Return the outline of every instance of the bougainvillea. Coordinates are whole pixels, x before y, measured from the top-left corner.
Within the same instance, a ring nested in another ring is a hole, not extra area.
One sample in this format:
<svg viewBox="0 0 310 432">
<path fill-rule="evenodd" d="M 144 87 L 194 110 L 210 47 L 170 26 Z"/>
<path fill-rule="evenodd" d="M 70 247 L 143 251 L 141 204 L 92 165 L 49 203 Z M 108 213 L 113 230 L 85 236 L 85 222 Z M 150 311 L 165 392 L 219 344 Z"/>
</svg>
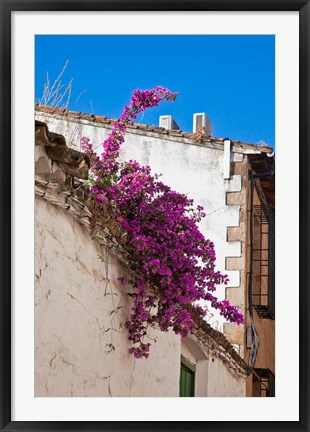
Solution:
<svg viewBox="0 0 310 432">
<path fill-rule="evenodd" d="M 161 87 L 145 91 L 134 90 L 129 106 L 125 106 L 123 113 L 115 123 L 113 129 L 104 142 L 102 156 L 97 156 L 88 137 L 82 137 L 82 147 L 89 155 L 91 162 L 92 184 L 89 191 L 95 198 L 98 204 L 106 202 L 113 206 L 116 219 L 128 234 L 126 247 L 130 253 L 130 268 L 132 275 L 131 280 L 122 279 L 121 282 L 133 287 L 129 294 L 133 301 L 130 318 L 125 324 L 133 347 L 129 350 L 136 358 L 149 357 L 150 343 L 146 341 L 148 327 L 155 327 L 165 332 L 172 328 L 177 335 L 186 336 L 196 325 L 192 318 L 193 312 L 205 317 L 207 311 L 197 303 L 202 300 L 207 300 L 226 320 L 240 324 L 245 321 L 241 313 L 226 300 L 220 302 L 214 294 L 217 284 L 228 284 L 227 276 L 215 270 L 215 252 L 213 243 L 205 238 L 198 228 L 198 224 L 205 215 L 201 206 L 194 207 L 194 202 L 185 195 L 173 190 L 160 180 L 160 175 L 152 174 L 150 166 L 141 166 L 137 161 L 119 162 L 120 145 L 124 142 L 126 128 L 134 121 L 139 113 L 150 107 L 156 106 L 163 100 L 174 101 L 178 94 Z"/>
</svg>

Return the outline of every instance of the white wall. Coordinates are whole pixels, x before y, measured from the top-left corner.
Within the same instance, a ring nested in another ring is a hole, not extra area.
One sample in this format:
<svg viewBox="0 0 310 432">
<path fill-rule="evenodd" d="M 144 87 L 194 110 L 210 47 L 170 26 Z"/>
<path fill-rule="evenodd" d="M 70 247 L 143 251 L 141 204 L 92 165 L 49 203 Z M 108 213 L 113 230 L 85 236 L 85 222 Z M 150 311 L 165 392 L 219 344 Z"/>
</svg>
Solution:
<svg viewBox="0 0 310 432">
<path fill-rule="evenodd" d="M 180 338 L 172 333 L 156 332 L 158 342 L 152 344 L 151 354 L 148 360 L 137 360 L 127 351 L 130 347 L 126 330 L 114 332 L 104 330 L 114 326 L 119 331 L 119 323 L 127 321 L 130 308 L 127 296 L 122 294 L 116 278 L 125 274 L 118 260 L 110 253 L 108 275 L 106 275 L 105 266 L 98 258 L 99 253 L 107 258 L 106 254 L 79 223 L 63 210 L 38 197 L 36 201 L 35 218 L 35 378 L 35 396 L 179 396 L 180 348 Z M 113 297 L 116 307 L 119 303 L 124 307 L 120 312 L 120 319 L 111 320 L 109 314 L 115 307 L 112 303 Z M 111 342 L 112 334 L 115 351 L 107 355 L 106 344 Z M 112 281 L 105 294 L 106 283 L 102 279 L 107 276 Z M 115 295 L 109 295 L 111 289 Z"/>
<path fill-rule="evenodd" d="M 241 242 L 227 242 L 227 226 L 239 226 L 239 206 L 226 206 L 226 192 L 241 191 L 241 176 L 233 176 L 228 180 L 224 180 L 223 176 L 224 166 L 224 149 L 214 145 L 196 145 L 188 139 L 171 137 L 162 134 L 128 129 L 125 142 L 121 149 L 121 156 L 122 160 L 136 159 L 142 164 L 149 164 L 154 172 L 163 174 L 162 180 L 176 190 L 187 194 L 206 209 L 207 217 L 200 224 L 200 229 L 205 236 L 213 241 L 215 245 L 217 270 L 229 276 L 229 287 L 237 287 L 240 283 L 240 270 L 225 271 L 225 257 L 241 256 Z M 81 136 L 88 136 L 95 147 L 99 147 L 97 152 L 101 153 L 101 144 L 113 126 L 82 120 L 76 121 L 37 112 L 36 118 L 47 122 L 50 130 L 61 134 L 66 137 L 68 145 L 79 147 Z M 221 331 L 224 320 L 218 313 L 212 310 L 213 317 L 210 322 L 219 321 Z M 225 299 L 225 286 L 218 287 L 217 294 L 220 299 Z M 238 154 L 232 154 L 232 160 L 240 160 Z"/>
<path fill-rule="evenodd" d="M 150 356 L 147 360 L 137 360 L 127 352 L 131 346 L 128 340 L 127 331 L 119 328 L 119 324 L 127 321 L 130 311 L 130 301 L 117 280 L 118 276 L 126 276 L 126 272 L 116 257 L 102 248 L 91 238 L 87 229 L 62 208 L 49 203 L 41 197 L 36 199 L 35 218 L 35 396 L 76 396 L 80 397 L 129 396 L 179 397 L 181 338 L 172 333 L 154 332 L 150 335 L 157 338 L 157 342 L 152 344 Z M 217 357 L 216 343 L 212 343 L 212 349 L 197 343 L 194 336 L 182 340 L 182 354 L 196 364 L 196 396 L 244 396 L 245 385 L 242 375 L 235 375 L 233 364 L 225 364 L 221 358 Z M 124 306 L 120 311 L 120 316 L 112 319 L 110 313 L 119 305 Z M 113 342 L 116 351 L 107 354 L 107 344 Z M 107 265 L 99 259 L 97 255 L 102 255 Z M 105 331 L 111 327 L 118 331 Z"/>
<path fill-rule="evenodd" d="M 228 361 L 228 363 L 221 358 L 220 350 L 210 348 L 210 346 L 199 344 L 194 334 L 182 340 L 181 347 L 181 352 L 183 356 L 196 366 L 195 383 L 195 397 L 246 397 L 246 377 L 237 372 L 233 361 Z"/>
<path fill-rule="evenodd" d="M 228 366 L 216 356 L 211 357 L 208 366 L 208 397 L 240 397 L 238 396 L 246 397 L 246 377 L 240 377 L 240 375 L 235 375 L 231 373 Z"/>
</svg>

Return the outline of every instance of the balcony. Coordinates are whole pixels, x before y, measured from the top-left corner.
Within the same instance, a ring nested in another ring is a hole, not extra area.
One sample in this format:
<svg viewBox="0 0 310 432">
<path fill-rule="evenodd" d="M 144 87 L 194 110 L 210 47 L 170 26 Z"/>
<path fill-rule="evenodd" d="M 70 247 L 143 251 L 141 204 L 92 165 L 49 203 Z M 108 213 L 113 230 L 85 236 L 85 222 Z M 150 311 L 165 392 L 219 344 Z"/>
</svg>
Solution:
<svg viewBox="0 0 310 432">
<path fill-rule="evenodd" d="M 268 205 L 254 205 L 253 210 L 253 273 L 252 296 L 252 302 L 254 307 L 261 318 L 266 319 L 275 319 L 275 223 L 273 210 Z"/>
</svg>

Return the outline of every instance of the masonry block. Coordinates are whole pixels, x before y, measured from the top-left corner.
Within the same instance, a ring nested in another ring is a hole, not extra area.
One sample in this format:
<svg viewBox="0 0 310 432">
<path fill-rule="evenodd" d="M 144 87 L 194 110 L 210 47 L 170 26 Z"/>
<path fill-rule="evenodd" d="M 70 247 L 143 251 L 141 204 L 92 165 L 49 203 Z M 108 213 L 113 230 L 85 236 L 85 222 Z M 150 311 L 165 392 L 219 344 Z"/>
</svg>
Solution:
<svg viewBox="0 0 310 432">
<path fill-rule="evenodd" d="M 246 192 L 247 191 L 243 190 L 239 192 L 227 192 L 226 195 L 226 204 L 229 205 L 242 205 L 246 203 Z"/>
<path fill-rule="evenodd" d="M 241 257 L 226 257 L 226 267 L 225 265 L 226 270 L 243 270 L 245 267 L 245 257 L 243 256 L 239 256 Z"/>
</svg>

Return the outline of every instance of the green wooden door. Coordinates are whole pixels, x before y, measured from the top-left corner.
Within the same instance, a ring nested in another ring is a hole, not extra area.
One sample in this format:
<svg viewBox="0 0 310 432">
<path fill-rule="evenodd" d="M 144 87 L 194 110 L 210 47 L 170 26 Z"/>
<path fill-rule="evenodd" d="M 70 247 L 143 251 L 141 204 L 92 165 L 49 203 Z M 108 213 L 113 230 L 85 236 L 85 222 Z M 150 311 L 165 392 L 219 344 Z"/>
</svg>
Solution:
<svg viewBox="0 0 310 432">
<path fill-rule="evenodd" d="M 190 362 L 182 356 L 181 360 L 180 381 L 180 397 L 194 397 L 195 395 L 195 365 Z"/>
</svg>

